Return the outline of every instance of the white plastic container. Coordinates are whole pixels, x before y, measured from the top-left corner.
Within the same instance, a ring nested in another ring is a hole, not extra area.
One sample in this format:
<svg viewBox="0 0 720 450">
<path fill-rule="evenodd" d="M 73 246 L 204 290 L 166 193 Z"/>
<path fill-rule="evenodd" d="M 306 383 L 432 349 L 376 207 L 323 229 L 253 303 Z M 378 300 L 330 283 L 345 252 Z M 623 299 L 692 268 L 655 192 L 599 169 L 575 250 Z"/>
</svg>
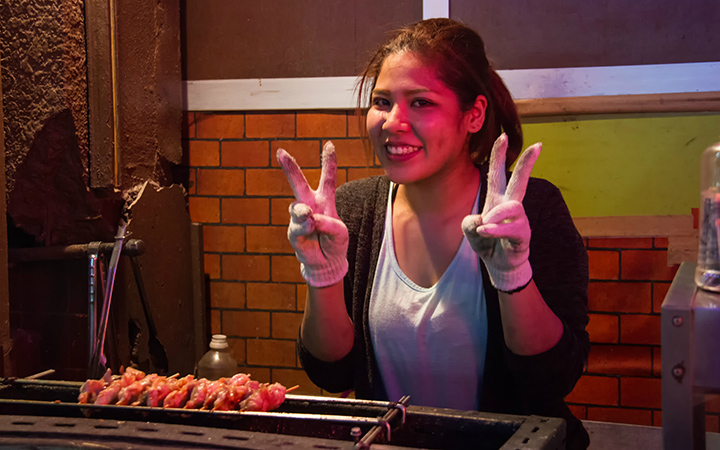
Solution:
<svg viewBox="0 0 720 450">
<path fill-rule="evenodd" d="M 695 281 L 698 287 L 711 291 L 720 292 L 720 142 L 707 148 L 703 153 L 701 159 L 701 196 L 699 220 L 699 237 L 698 262 L 695 274 Z"/>
<path fill-rule="evenodd" d="M 227 336 L 220 334 L 214 334 L 209 345 L 210 349 L 199 361 L 197 367 L 197 378 L 206 378 L 209 380 L 216 380 L 222 377 L 231 377 L 237 373 L 237 362 L 229 353 L 228 349 Z"/>
</svg>

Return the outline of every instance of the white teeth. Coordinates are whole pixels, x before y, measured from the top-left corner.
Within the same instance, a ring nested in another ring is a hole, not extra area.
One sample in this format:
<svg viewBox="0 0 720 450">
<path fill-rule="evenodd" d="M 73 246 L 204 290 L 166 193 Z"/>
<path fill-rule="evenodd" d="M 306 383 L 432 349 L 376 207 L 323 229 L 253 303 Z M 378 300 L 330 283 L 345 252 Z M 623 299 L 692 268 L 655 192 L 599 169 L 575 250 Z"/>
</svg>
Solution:
<svg viewBox="0 0 720 450">
<path fill-rule="evenodd" d="M 410 153 L 415 152 L 420 150 L 420 147 L 410 146 L 394 146 L 388 145 L 386 147 L 389 154 L 395 155 L 401 155 Z"/>
</svg>

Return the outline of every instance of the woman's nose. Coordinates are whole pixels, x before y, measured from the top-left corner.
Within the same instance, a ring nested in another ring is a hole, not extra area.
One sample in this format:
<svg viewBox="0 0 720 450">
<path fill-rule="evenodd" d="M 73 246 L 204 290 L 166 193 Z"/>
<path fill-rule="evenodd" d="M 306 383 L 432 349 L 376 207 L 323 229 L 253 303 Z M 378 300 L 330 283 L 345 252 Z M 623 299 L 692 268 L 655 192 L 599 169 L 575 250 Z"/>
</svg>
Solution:
<svg viewBox="0 0 720 450">
<path fill-rule="evenodd" d="M 398 132 L 407 131 L 409 128 L 406 113 L 400 105 L 396 103 L 393 106 L 390 111 L 388 111 L 385 121 L 383 124 L 383 130 L 391 132 Z"/>
</svg>

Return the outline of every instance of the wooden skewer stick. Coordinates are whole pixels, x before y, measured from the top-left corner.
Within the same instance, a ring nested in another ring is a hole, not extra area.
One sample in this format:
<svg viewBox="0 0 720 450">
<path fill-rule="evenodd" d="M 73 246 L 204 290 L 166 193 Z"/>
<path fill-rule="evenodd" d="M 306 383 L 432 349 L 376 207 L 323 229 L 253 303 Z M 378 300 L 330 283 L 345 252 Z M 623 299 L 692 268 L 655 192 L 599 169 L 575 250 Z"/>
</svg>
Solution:
<svg viewBox="0 0 720 450">
<path fill-rule="evenodd" d="M 292 387 L 286 389 L 286 393 L 289 392 L 290 392 L 299 388 L 299 385 L 296 385 Z"/>
</svg>

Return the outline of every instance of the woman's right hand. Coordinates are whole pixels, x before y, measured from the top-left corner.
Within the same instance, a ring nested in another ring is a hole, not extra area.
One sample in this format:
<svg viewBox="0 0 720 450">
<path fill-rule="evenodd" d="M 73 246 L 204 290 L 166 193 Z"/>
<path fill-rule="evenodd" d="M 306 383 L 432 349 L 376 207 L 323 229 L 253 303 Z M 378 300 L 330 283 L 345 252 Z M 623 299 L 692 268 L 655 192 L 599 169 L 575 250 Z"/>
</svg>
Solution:
<svg viewBox="0 0 720 450">
<path fill-rule="evenodd" d="M 308 285 L 315 287 L 325 287 L 341 282 L 348 270 L 347 252 L 348 244 L 348 230 L 337 214 L 335 204 L 335 196 L 337 164 L 334 145 L 328 141 L 322 151 L 322 170 L 318 190 L 312 190 L 294 158 L 283 149 L 277 150 L 277 158 L 285 174 L 297 200 L 290 205 L 289 210 L 291 218 L 288 230 L 288 238 L 301 265 L 301 272 Z"/>
</svg>

